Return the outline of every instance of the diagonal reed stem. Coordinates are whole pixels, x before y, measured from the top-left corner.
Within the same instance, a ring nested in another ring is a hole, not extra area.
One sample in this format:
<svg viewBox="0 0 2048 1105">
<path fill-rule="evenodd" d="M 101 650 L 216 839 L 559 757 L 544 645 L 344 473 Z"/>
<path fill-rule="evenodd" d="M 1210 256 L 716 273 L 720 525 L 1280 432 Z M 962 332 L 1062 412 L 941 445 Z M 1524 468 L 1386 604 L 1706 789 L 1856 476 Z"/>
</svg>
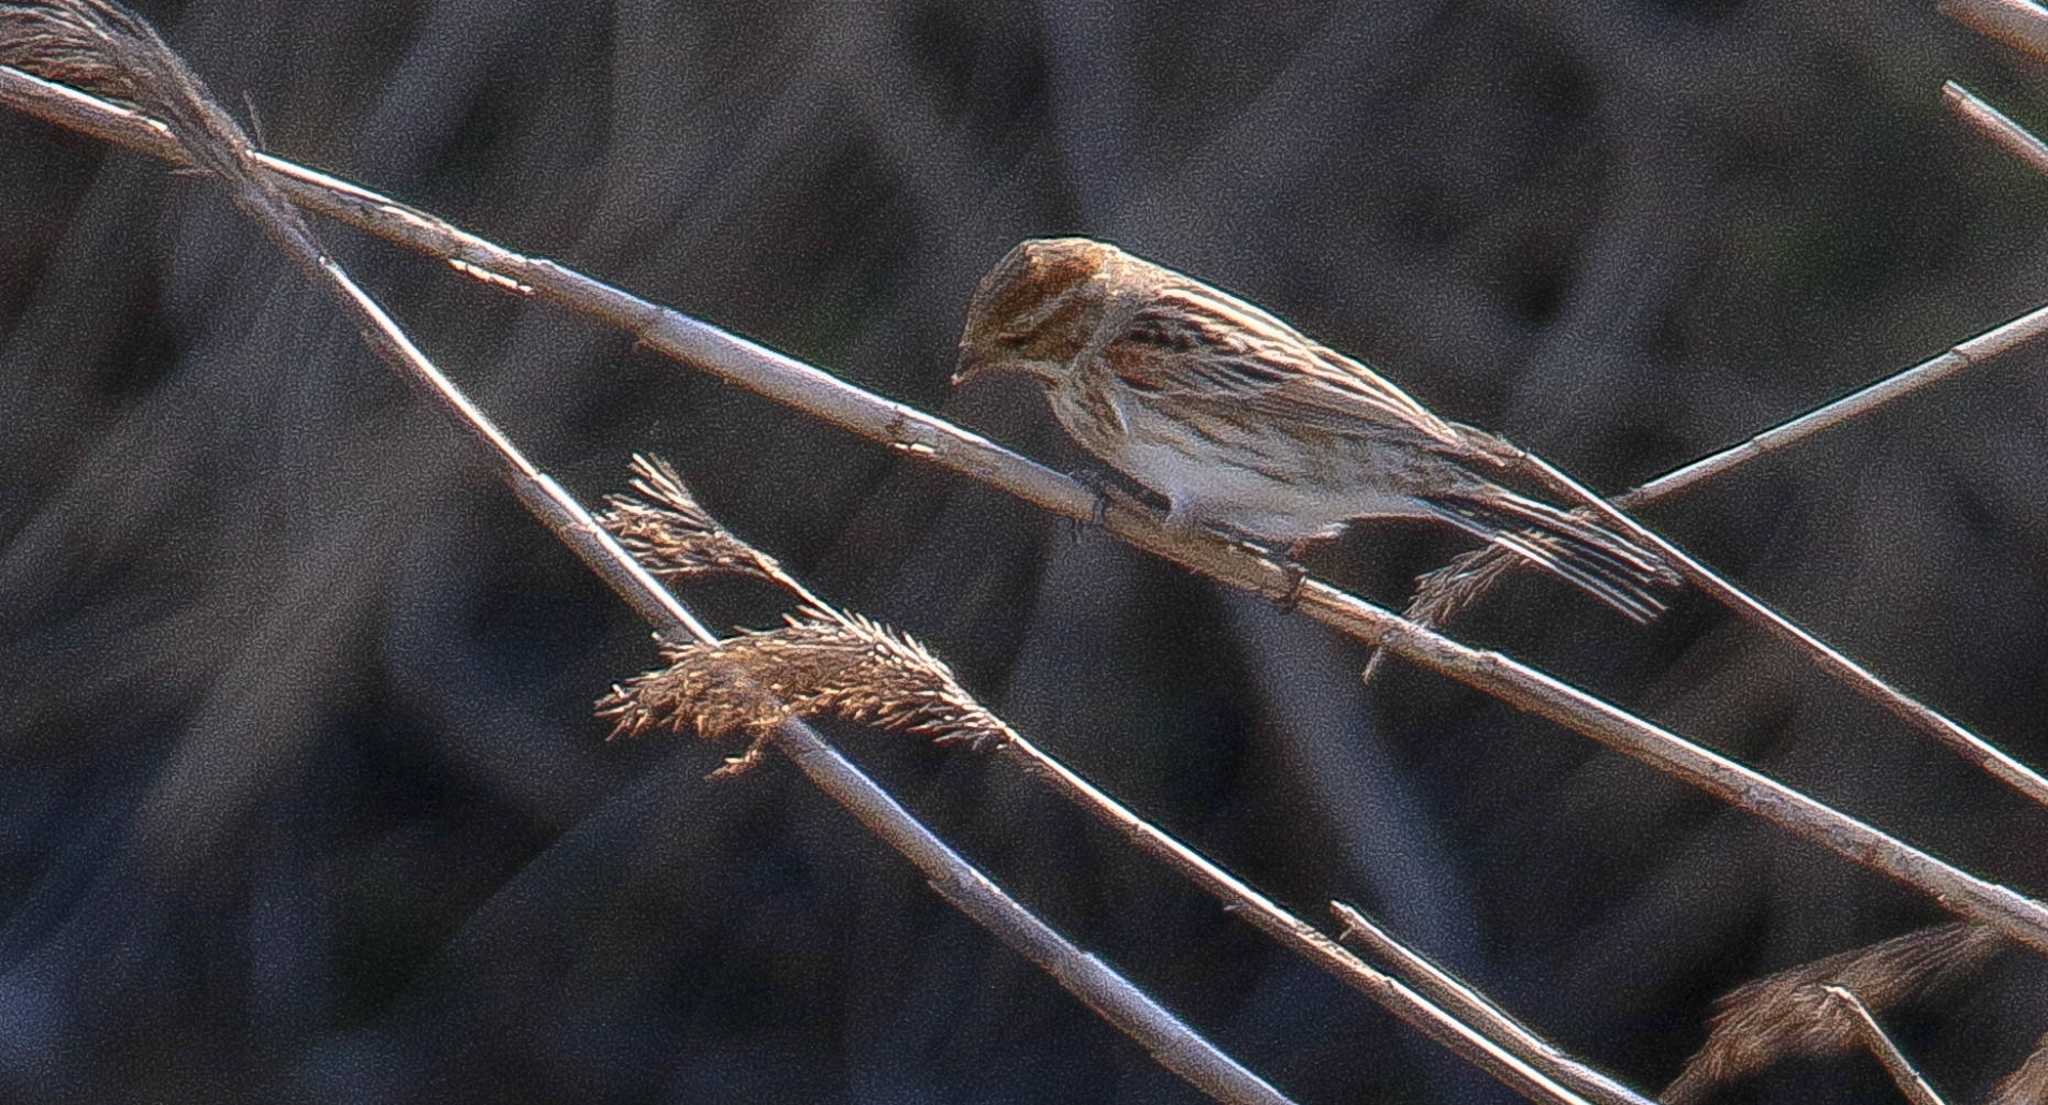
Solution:
<svg viewBox="0 0 2048 1105">
<path fill-rule="evenodd" d="M 1954 377 L 1979 364 L 2048 335 L 2048 306 L 2041 307 L 1968 339 L 1943 352 L 1733 445 L 1661 475 L 1611 499 L 1612 504 L 1628 511 L 1680 495 L 1751 462 L 1782 451 L 1873 412 L 1897 400 Z"/>
<path fill-rule="evenodd" d="M 1020 735 L 1002 746 L 1000 753 L 1018 762 L 1026 771 L 1225 904 L 1233 914 L 1374 1001 L 1429 1038 L 1457 1054 L 1532 1101 L 1588 1102 L 1597 1105 L 1649 1105 L 1647 1097 L 1563 1055 L 1543 1041 L 1534 1050 L 1406 982 L 1370 966 L 1336 941 L 1186 845 L 1147 822 Z"/>
<path fill-rule="evenodd" d="M 1169 532 L 1151 514 L 1113 503 L 1103 515 L 1107 530 L 1128 543 L 1211 578 L 1278 598 L 1294 595 L 1303 614 L 1524 710 L 1548 718 L 1932 897 L 1955 915 L 1978 921 L 2048 955 L 2048 908 L 2007 888 L 1977 878 L 1752 770 L 1498 653 L 1471 649 L 1370 603 L 1311 579 L 1298 589 L 1291 573 L 1245 549 L 1204 535 Z M 464 232 L 427 213 L 304 167 L 252 152 L 252 158 L 292 201 L 446 260 L 459 271 L 505 289 L 547 298 L 625 329 L 645 345 L 771 399 L 1074 520 L 1094 519 L 1100 497 L 1080 483 L 935 417 L 858 389 L 824 371 L 547 260 L 524 255 Z M 0 67 L 0 102 L 172 160 L 182 159 L 157 124 L 106 102 Z"/>
<path fill-rule="evenodd" d="M 1981 35 L 2028 54 L 2037 61 L 2048 62 L 2048 11 L 2030 0 L 1940 0 L 1936 7 L 1939 13 L 1964 25 Z"/>
<path fill-rule="evenodd" d="M 2038 172 L 2048 174 L 2048 145 L 2025 128 L 1956 82 L 1944 82 L 1942 90 L 1943 102 L 1962 122 Z"/>
<path fill-rule="evenodd" d="M 75 0 L 40 5 L 88 33 L 83 48 L 65 61 L 103 63 L 128 82 L 148 106 L 177 122 L 174 131 L 195 163 L 221 182 L 235 203 L 303 274 L 328 293 L 356 324 L 366 344 L 457 429 L 478 443 L 520 502 L 660 633 L 707 642 L 716 639 L 700 621 L 625 551 L 572 496 L 542 472 L 421 352 L 384 310 L 323 252 L 313 234 L 260 168 L 245 135 L 147 25 L 101 0 Z M 1246 1105 L 1292 1105 L 1287 1097 L 1224 1054 L 1094 956 L 1083 952 L 985 878 L 800 720 L 779 725 L 769 738 L 820 788 L 922 871 L 938 894 L 1045 970 L 1099 1015 L 1148 1049 L 1156 1061 L 1218 1101 Z"/>
<path fill-rule="evenodd" d="M 1686 465 L 1606 501 L 1539 458 L 1525 452 L 1521 458 L 1540 480 L 1665 556 L 1694 585 L 1742 617 L 1809 656 L 1819 667 L 2036 804 L 2048 807 L 2048 779 L 1938 711 L 1901 692 L 1835 648 L 1758 601 L 1669 542 L 1622 513 L 1679 494 L 1751 461 L 1853 420 L 1896 399 L 1957 374 L 1979 361 L 2048 334 L 2048 307 L 2043 307 L 1959 344 L 1941 354 L 1723 450 Z M 1955 82 L 1943 85 L 1944 102 L 1965 122 L 2036 169 L 2048 174 L 2048 145 Z M 2025 27 L 2039 45 L 2048 43 L 2048 12 L 2024 0 L 1972 0 L 1952 5 L 1951 14 L 1988 34 L 1987 26 Z M 1964 18 L 1969 11 L 1994 23 Z"/>
<path fill-rule="evenodd" d="M 1342 928 L 1339 942 L 1360 944 L 1391 965 L 1395 976 L 1549 1077 L 1593 1100 L 1636 1099 L 1635 1092 L 1577 1061 L 1517 1021 L 1476 990 L 1405 945 L 1358 910 L 1342 902 L 1331 901 L 1328 906 Z"/>
<path fill-rule="evenodd" d="M 1632 517 L 1534 454 L 1520 453 L 1522 466 L 1561 495 L 1570 498 L 1641 544 L 1656 551 L 1690 583 L 1741 618 L 1807 655 L 1815 664 L 1915 728 L 1929 734 L 1956 755 L 2042 807 L 2048 809 L 2048 780 L 1943 714 L 1901 692 L 1853 660 L 1742 590 L 1665 538 L 1635 522 Z"/>
<path fill-rule="evenodd" d="M 1824 989 L 1829 997 L 1841 1007 L 1842 1014 L 1852 1019 L 1856 1034 L 1865 1047 L 1880 1064 L 1910 1105 L 1947 1105 L 1876 1021 L 1869 1008 L 1852 990 L 1839 986 L 1829 986 Z"/>
<path fill-rule="evenodd" d="M 1376 970 L 1336 941 L 1198 852 L 1147 821 L 1012 728 L 996 747 L 998 755 L 1222 903 L 1225 910 L 1382 1006 L 1398 1018 L 1534 1102 L 1585 1105 L 1652 1105 L 1646 1097 L 1570 1058 L 1516 1023 L 1512 1032 L 1449 1001 L 1429 987 Z M 767 556 L 752 566 L 805 607 L 836 614 L 839 610 Z M 1381 932 L 1382 947 L 1407 960 L 1423 959 Z"/>
</svg>

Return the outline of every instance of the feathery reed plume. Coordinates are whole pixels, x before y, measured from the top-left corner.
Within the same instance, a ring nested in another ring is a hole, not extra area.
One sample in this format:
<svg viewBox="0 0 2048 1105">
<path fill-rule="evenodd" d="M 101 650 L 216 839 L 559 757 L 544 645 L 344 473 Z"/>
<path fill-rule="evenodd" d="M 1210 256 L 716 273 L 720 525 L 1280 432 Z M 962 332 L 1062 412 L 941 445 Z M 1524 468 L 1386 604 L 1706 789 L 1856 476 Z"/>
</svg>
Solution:
<svg viewBox="0 0 2048 1105">
<path fill-rule="evenodd" d="M 124 100 L 160 123 L 180 147 L 191 168 L 218 177 L 234 203 L 302 265 L 312 265 L 321 254 L 311 229 L 268 174 L 260 170 L 253 143 L 205 85 L 147 22 L 109 0 L 23 0 L 0 3 L 0 62 L 43 77 Z"/>
<path fill-rule="evenodd" d="M 613 722 L 612 736 L 637 736 L 656 729 L 693 729 L 707 741 L 747 734 L 750 746 L 712 774 L 725 778 L 754 767 L 765 753 L 765 735 L 789 718 L 830 716 L 983 750 L 1010 741 L 1017 735 L 968 693 L 945 664 L 916 639 L 859 614 L 844 612 L 824 602 L 783 570 L 774 559 L 730 533 L 699 505 L 671 464 L 660 458 L 634 455 L 632 487 L 652 503 L 627 495 L 608 496 L 610 507 L 597 518 L 653 575 L 674 580 L 734 572 L 772 583 L 795 595 L 802 607 L 778 629 L 744 631 L 716 642 L 662 642 L 663 667 L 615 685 L 597 704 L 596 714 Z"/>
<path fill-rule="evenodd" d="M 776 560 L 731 534 L 695 501 L 670 463 L 664 459 L 635 453 L 630 466 L 634 477 L 630 485 L 644 499 L 622 493 L 605 496 L 607 508 L 594 516 L 652 575 L 669 582 L 711 575 L 737 574 L 779 584 L 786 578 Z"/>
<path fill-rule="evenodd" d="M 124 12 L 90 0 L 69 6 L 44 3 L 0 3 L 0 62 L 58 81 L 132 103 L 140 103 L 146 95 L 126 67 L 109 57 L 109 31 L 116 27 L 149 33 Z"/>
<path fill-rule="evenodd" d="M 1415 590 L 1402 615 L 1420 625 L 1442 627 L 1480 600 L 1522 563 L 1520 559 L 1489 544 L 1456 554 L 1442 566 L 1417 576 Z M 1370 684 L 1383 666 L 1389 651 L 1375 648 L 1361 672 L 1361 681 Z"/>
<path fill-rule="evenodd" d="M 1516 566 L 1516 561 L 1511 557 L 1483 555 L 1490 551 L 1489 546 L 1463 551 L 1441 567 L 1417 576 L 1417 589 L 1405 612 L 1410 619 L 1442 625 L 1490 590 L 1501 576 Z"/>
<path fill-rule="evenodd" d="M 638 735 L 656 728 L 693 729 L 708 740 L 769 729 L 792 716 L 832 716 L 931 738 L 937 743 L 989 747 L 1014 737 L 1010 729 L 966 692 L 943 662 L 913 638 L 858 614 L 809 608 L 775 630 L 747 631 L 714 643 L 663 644 L 662 657 L 668 666 L 628 679 L 599 701 L 598 714 L 614 721 L 614 735 Z"/>
<path fill-rule="evenodd" d="M 2036 1040 L 2035 1048 L 2019 1066 L 1996 1084 L 1986 1099 L 1986 1105 L 2043 1105 L 2048 1102 L 2048 1033 Z"/>
<path fill-rule="evenodd" d="M 1952 921 L 1816 960 L 1746 983 L 1719 999 L 1706 1042 L 1659 1097 L 1667 1105 L 1695 1105 L 1719 1088 L 1764 1069 L 1785 1056 L 1834 1054 L 1864 1043 L 1863 1031 L 1849 1007 L 1828 992 L 1832 987 L 1848 991 L 1868 1010 L 1882 1011 L 1955 980 L 1983 964 L 2008 943 L 1986 926 Z"/>
<path fill-rule="evenodd" d="M 1521 563 L 1519 559 L 1489 544 L 1464 551 L 1454 556 L 1442 566 L 1416 576 L 1415 589 L 1402 615 L 1421 626 L 1442 627 L 1480 600 Z M 1382 648 L 1373 651 L 1361 673 L 1361 681 L 1370 684 L 1383 667 L 1389 651 Z"/>
</svg>

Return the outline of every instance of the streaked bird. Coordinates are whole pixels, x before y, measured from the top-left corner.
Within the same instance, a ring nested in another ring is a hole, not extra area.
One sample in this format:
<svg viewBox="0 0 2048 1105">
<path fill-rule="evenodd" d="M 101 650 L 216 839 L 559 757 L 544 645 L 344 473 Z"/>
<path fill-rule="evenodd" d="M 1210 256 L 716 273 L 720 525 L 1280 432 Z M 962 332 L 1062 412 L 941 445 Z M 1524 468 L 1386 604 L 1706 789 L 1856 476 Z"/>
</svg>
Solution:
<svg viewBox="0 0 2048 1105">
<path fill-rule="evenodd" d="M 1207 527 L 1286 549 L 1291 561 L 1303 542 L 1336 535 L 1353 521 L 1378 518 L 1437 518 L 1518 554 L 1585 590 L 1634 620 L 1649 621 L 1665 608 L 1660 592 L 1678 579 L 1656 554 L 1591 520 L 1509 490 L 1491 476 L 1507 474 L 1515 450 L 1489 433 L 1441 419 L 1363 364 L 1313 341 L 1278 318 L 1225 292 L 1101 242 L 1080 238 L 1028 240 L 1014 248 L 983 278 L 970 300 L 954 384 L 989 373 L 1018 373 L 1043 387 L 1057 420 L 1081 446 L 1169 503 L 1168 524 Z"/>
</svg>

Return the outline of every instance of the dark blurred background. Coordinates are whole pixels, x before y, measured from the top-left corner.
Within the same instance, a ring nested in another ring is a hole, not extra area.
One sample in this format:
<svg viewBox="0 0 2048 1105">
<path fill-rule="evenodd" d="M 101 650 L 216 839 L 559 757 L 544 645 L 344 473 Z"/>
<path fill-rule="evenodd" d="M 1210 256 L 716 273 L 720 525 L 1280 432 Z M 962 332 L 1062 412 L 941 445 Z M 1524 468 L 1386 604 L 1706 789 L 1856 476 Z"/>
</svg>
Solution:
<svg viewBox="0 0 2048 1105">
<path fill-rule="evenodd" d="M 668 739 L 606 744 L 590 701 L 653 658 L 643 627 L 576 567 L 205 183 L 12 115 L 0 137 L 0 1097 L 10 1101 L 1195 1102 L 1199 1097 L 935 896 L 781 762 L 726 785 L 700 781 L 728 750 Z M 1240 292 L 1377 366 L 1446 416 L 1497 429 L 1607 490 L 1647 479 L 2037 306 L 2048 186 L 1944 117 L 1937 90 L 1951 76 L 2048 125 L 2048 75 L 1909 2 L 1120 4 L 375 2 L 303 5 L 197 0 L 142 5 L 229 104 L 253 103 L 270 147 L 708 319 L 1068 469 L 1082 464 L 1027 388 L 946 389 L 962 306 L 979 273 L 1023 236 L 1091 233 Z M 1701 1041 L 1711 998 L 1752 976 L 1938 920 L 1932 904 L 1566 732 L 1399 665 L 1367 690 L 1358 644 L 632 347 L 625 338 L 336 227 L 330 245 L 534 456 L 589 499 L 620 487 L 630 451 L 670 455 L 714 511 L 835 599 L 920 635 L 1012 722 L 1108 789 L 1314 919 L 1332 896 L 1361 904 L 1567 1047 L 1653 1093 Z M 2048 496 L 2041 352 L 2024 352 L 1644 515 L 1762 597 L 2030 763 L 2048 766 Z M 1038 788 L 976 755 L 831 725 L 859 760 L 1025 900 L 1304 1103 L 1510 1101 L 1505 1092 L 1184 888 Z M 2048 885 L 2047 817 L 1695 598 L 1640 630 L 1566 588 L 1526 575 L 1456 627 L 2030 893 Z M 2040 967 L 2014 956 L 1887 1019 L 1950 1100 L 1975 1101 L 2048 1024 Z M 1385 603 L 1465 543 L 1427 527 L 1381 526 L 1346 539 L 1315 567 Z M 1730 1092 L 1729 1101 L 1890 1100 L 1871 1060 L 1800 1060 Z M 687 595 L 723 624 L 772 624 L 773 597 L 734 587 Z"/>
</svg>

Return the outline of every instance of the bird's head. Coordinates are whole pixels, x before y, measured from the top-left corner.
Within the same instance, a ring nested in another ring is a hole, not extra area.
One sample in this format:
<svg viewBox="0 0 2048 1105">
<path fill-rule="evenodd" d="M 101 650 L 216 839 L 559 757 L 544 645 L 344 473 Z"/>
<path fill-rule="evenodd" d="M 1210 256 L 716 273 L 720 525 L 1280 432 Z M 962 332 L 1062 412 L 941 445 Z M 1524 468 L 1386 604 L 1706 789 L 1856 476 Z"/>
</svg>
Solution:
<svg viewBox="0 0 2048 1105">
<path fill-rule="evenodd" d="M 953 385 L 984 374 L 1020 372 L 1048 386 L 1058 381 L 1087 343 L 1111 305 L 1114 277 L 1125 255 L 1114 246 L 1084 238 L 1030 239 L 1013 248 L 982 278 L 969 303 Z"/>
</svg>

